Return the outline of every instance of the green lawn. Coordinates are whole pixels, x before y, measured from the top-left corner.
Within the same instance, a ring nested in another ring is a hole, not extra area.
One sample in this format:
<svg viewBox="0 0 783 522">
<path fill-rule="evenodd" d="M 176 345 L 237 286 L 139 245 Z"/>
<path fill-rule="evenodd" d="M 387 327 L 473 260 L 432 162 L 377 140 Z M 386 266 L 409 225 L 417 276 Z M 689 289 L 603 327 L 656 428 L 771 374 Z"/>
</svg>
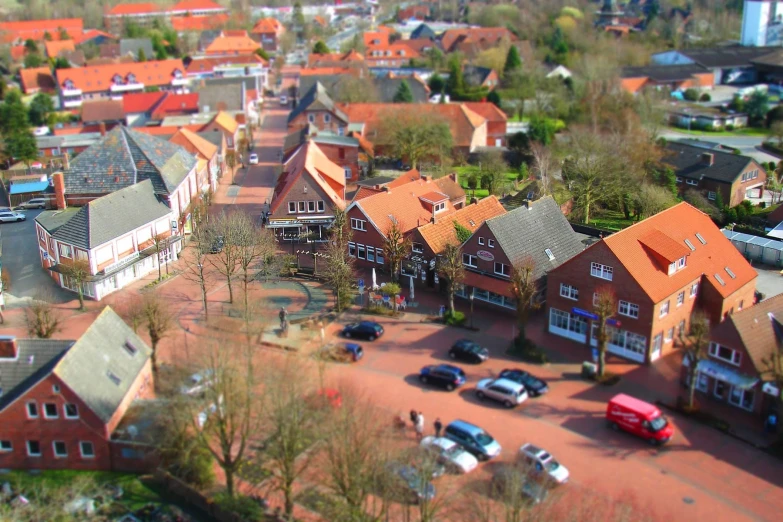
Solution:
<svg viewBox="0 0 783 522">
<path fill-rule="evenodd" d="M 590 219 L 589 227 L 590 226 L 601 229 L 617 231 L 628 227 L 637 222 L 633 219 L 626 219 L 622 212 L 606 210 L 600 212 Z"/>
<path fill-rule="evenodd" d="M 758 137 L 767 137 L 769 134 L 769 130 L 762 128 L 753 128 L 749 127 L 737 129 L 733 131 L 718 131 L 696 130 L 690 130 L 677 127 L 671 127 L 672 130 L 679 133 L 698 136 L 708 139 L 712 136 L 735 136 Z"/>
</svg>

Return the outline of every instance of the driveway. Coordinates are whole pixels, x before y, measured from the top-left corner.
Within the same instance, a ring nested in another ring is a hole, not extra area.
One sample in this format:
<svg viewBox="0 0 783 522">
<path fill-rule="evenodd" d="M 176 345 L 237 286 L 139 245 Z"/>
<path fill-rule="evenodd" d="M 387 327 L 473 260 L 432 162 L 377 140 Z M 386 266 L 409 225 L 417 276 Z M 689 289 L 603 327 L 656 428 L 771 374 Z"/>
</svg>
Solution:
<svg viewBox="0 0 783 522">
<path fill-rule="evenodd" d="M 2 266 L 10 278 L 10 287 L 5 291 L 6 307 L 11 308 L 19 304 L 18 299 L 33 297 L 41 291 L 49 292 L 54 302 L 68 302 L 72 297 L 58 287 L 41 266 L 35 230 L 35 217 L 42 211 L 38 210 L 24 211 L 27 216 L 26 221 L 18 223 L 3 223 L 0 227 L 0 234 L 2 234 Z"/>
<path fill-rule="evenodd" d="M 761 267 L 757 265 L 754 267 L 758 275 L 756 286 L 756 289 L 764 295 L 764 299 L 768 299 L 775 296 L 783 293 L 783 276 L 781 276 L 780 270 L 770 267 L 763 266 Z"/>
<path fill-rule="evenodd" d="M 381 319 L 387 333 L 374 343 L 364 342 L 365 358 L 356 365 L 334 368 L 337 374 L 361 388 L 381 406 L 404 415 L 412 408 L 424 412 L 427 433 L 432 433 L 432 421 L 438 416 L 445 424 L 457 418 L 480 425 L 503 445 L 501 460 L 512 460 L 522 443 L 533 442 L 550 451 L 569 469 L 576 488 L 564 492 L 574 495 L 583 486 L 611 496 L 635 497 L 642 506 L 655 506 L 658 519 L 745 520 L 777 520 L 783 505 L 783 476 L 779 471 L 779 465 L 763 453 L 712 430 L 680 418 L 670 418 L 677 435 L 663 448 L 650 448 L 646 442 L 628 435 L 608 430 L 604 418 L 606 403 L 625 383 L 613 388 L 591 386 L 574 373 L 565 373 L 555 365 L 543 366 L 526 365 L 509 359 L 503 352 L 509 341 L 505 329 L 495 328 L 477 333 L 420 322 L 420 315 L 408 314 L 401 320 Z M 551 391 L 543 397 L 529 400 L 519 408 L 511 410 L 476 400 L 473 388 L 479 379 L 495 376 L 505 367 L 523 368 L 548 381 Z M 462 389 L 452 393 L 424 387 L 418 382 L 417 375 L 421 366 L 449 361 L 446 350 L 460 337 L 472 337 L 491 349 L 492 358 L 481 365 L 461 364 L 469 380 Z M 487 464 L 475 476 L 489 479 Z"/>
</svg>

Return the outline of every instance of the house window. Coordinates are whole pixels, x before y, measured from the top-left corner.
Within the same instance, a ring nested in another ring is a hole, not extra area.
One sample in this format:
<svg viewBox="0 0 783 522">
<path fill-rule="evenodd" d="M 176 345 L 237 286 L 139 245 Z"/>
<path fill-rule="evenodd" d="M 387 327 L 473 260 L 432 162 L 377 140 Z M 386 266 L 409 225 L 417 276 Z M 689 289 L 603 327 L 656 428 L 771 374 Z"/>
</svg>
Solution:
<svg viewBox="0 0 783 522">
<path fill-rule="evenodd" d="M 72 250 L 70 246 L 68 245 L 63 244 L 59 244 L 59 253 L 61 257 L 70 258 L 72 257 Z"/>
<path fill-rule="evenodd" d="M 377 248 L 376 251 L 376 261 L 377 263 L 382 265 L 384 262 L 384 253 L 382 248 Z"/>
<path fill-rule="evenodd" d="M 682 292 L 680 292 L 677 297 L 677 305 L 678 307 L 682 305 L 684 302 L 685 295 L 684 291 Z"/>
<path fill-rule="evenodd" d="M 343 127 L 339 127 L 337 130 L 338 137 L 339 136 L 344 136 L 345 129 Z"/>
<path fill-rule="evenodd" d="M 289 202 L 288 205 L 288 212 L 291 213 L 295 213 L 296 211 L 296 202 Z"/>
<path fill-rule="evenodd" d="M 698 289 L 698 283 L 696 283 L 692 285 L 690 292 L 690 297 L 693 298 L 697 295 Z"/>
<path fill-rule="evenodd" d="M 560 283 L 560 295 L 568 299 L 574 300 L 578 300 L 578 288 L 574 286 L 563 283 Z M 597 292 L 594 296 L 594 301 L 597 296 Z"/>
<path fill-rule="evenodd" d="M 375 260 L 375 249 L 371 247 L 367 247 L 367 261 L 372 262 L 376 261 Z"/>
<path fill-rule="evenodd" d="M 354 257 L 356 257 L 356 245 L 353 243 L 348 243 L 348 250 L 349 256 Z"/>
<path fill-rule="evenodd" d="M 435 205 L 434 208 L 435 213 L 443 211 L 446 207 L 445 203 L 439 203 Z"/>
<path fill-rule="evenodd" d="M 78 419 L 79 417 L 78 412 L 78 408 L 76 404 L 66 403 L 64 407 L 65 418 L 70 419 Z"/>
<path fill-rule="evenodd" d="M 596 277 L 611 281 L 613 277 L 613 268 L 609 266 L 593 262 L 591 265 L 591 275 Z"/>
<path fill-rule="evenodd" d="M 29 419 L 38 418 L 39 414 L 38 415 L 38 410 L 37 403 L 33 402 L 29 402 L 31 403 L 27 403 L 27 415 Z"/>
<path fill-rule="evenodd" d="M 344 174 L 346 179 L 351 179 L 352 177 L 352 171 L 350 167 L 344 167 Z"/>
<path fill-rule="evenodd" d="M 749 411 L 753 410 L 755 395 L 755 391 L 751 389 L 744 389 L 732 387 L 729 397 L 729 403 Z"/>
<path fill-rule="evenodd" d="M 494 270 L 495 274 L 502 275 L 506 277 L 510 275 L 510 266 L 502 263 L 495 262 L 494 265 Z"/>
<path fill-rule="evenodd" d="M 302 213 L 306 212 L 306 202 L 302 201 L 300 202 L 298 202 L 298 212 Z"/>
<path fill-rule="evenodd" d="M 483 237 L 479 237 L 478 240 L 478 244 L 482 246 L 486 245 L 485 244 L 485 241 Z"/>
<path fill-rule="evenodd" d="M 695 235 L 699 242 L 704 245 L 708 243 L 706 241 L 700 233 L 696 233 Z"/>
<path fill-rule="evenodd" d="M 48 419 L 54 419 L 58 418 L 58 411 L 56 403 L 44 403 L 44 417 Z"/>
<path fill-rule="evenodd" d="M 417 253 L 423 253 L 424 251 L 423 245 L 419 243 L 412 243 L 412 252 Z"/>
<path fill-rule="evenodd" d="M 683 179 L 682 177 L 676 177 L 676 183 L 682 183 Z"/>
<path fill-rule="evenodd" d="M 691 251 L 695 251 L 695 247 L 689 239 L 685 239 L 684 241 Z"/>
<path fill-rule="evenodd" d="M 361 259 L 366 259 L 366 250 L 364 245 L 358 245 L 358 258 Z"/>
<path fill-rule="evenodd" d="M 739 352 L 712 342 L 709 344 L 709 354 L 716 358 L 739 367 L 741 360 L 741 355 Z"/>
<path fill-rule="evenodd" d="M 706 374 L 699 372 L 696 385 L 696 389 L 703 392 L 707 392 L 709 383 L 708 377 Z"/>
<path fill-rule="evenodd" d="M 618 314 L 633 318 L 638 318 L 639 314 L 639 305 L 631 303 L 626 301 L 620 300 L 618 306 Z"/>
<path fill-rule="evenodd" d="M 667 331 L 665 337 L 665 342 L 669 343 L 670 342 L 672 341 L 674 334 L 674 327 L 673 327 L 668 330 Z"/>
<path fill-rule="evenodd" d="M 326 123 L 330 123 L 331 121 L 331 115 L 329 114 L 325 114 L 324 117 L 324 122 Z"/>
<path fill-rule="evenodd" d="M 725 267 L 725 270 L 728 275 L 733 279 L 737 278 L 736 277 L 735 273 L 728 267 Z"/>
<path fill-rule="evenodd" d="M 90 459 L 95 457 L 94 447 L 92 442 L 86 441 L 80 441 L 80 450 L 82 458 Z"/>
<path fill-rule="evenodd" d="M 667 315 L 669 312 L 669 307 L 670 303 L 667 299 L 667 301 L 661 305 L 659 317 L 663 317 Z"/>
<path fill-rule="evenodd" d="M 714 201 L 716 198 L 716 193 L 712 191 L 709 191 L 708 194 L 708 199 L 712 201 Z"/>
<path fill-rule="evenodd" d="M 351 219 L 351 227 L 353 230 L 366 231 L 366 221 L 358 219 L 352 218 Z"/>
<path fill-rule="evenodd" d="M 68 454 L 67 449 L 65 442 L 61 441 L 54 441 L 53 443 L 54 457 L 59 458 L 67 457 Z"/>
<path fill-rule="evenodd" d="M 315 115 L 313 114 L 309 114 L 308 117 L 308 122 L 310 123 L 314 123 L 315 121 Z"/>
<path fill-rule="evenodd" d="M 738 304 L 738 311 L 741 311 L 743 308 L 744 304 L 744 300 L 741 300 Z"/>
<path fill-rule="evenodd" d="M 46 242 L 46 235 L 43 229 L 39 229 L 39 237 L 42 241 Z"/>
<path fill-rule="evenodd" d="M 316 204 L 316 202 L 314 201 L 308 201 L 308 212 L 313 213 L 311 212 L 315 212 Z"/>
<path fill-rule="evenodd" d="M 495 247 L 495 243 L 494 239 L 487 239 L 487 245 L 489 248 L 493 248 Z"/>
<path fill-rule="evenodd" d="M 28 456 L 33 457 L 40 457 L 41 453 L 40 442 L 37 440 L 28 440 L 26 443 Z"/>
<path fill-rule="evenodd" d="M 318 212 L 324 212 L 325 208 L 325 204 L 324 201 L 318 201 L 317 204 L 317 208 Z"/>
<path fill-rule="evenodd" d="M 555 260 L 555 256 L 554 255 L 550 249 L 545 249 L 545 251 L 544 251 L 550 261 L 554 261 Z"/>
<path fill-rule="evenodd" d="M 469 254 L 463 253 L 462 258 L 463 264 L 466 266 L 473 267 L 477 267 L 477 260 L 476 256 Z"/>
<path fill-rule="evenodd" d="M 686 179 L 686 184 L 694 186 L 698 185 L 698 181 L 696 180 L 688 179 L 687 181 Z"/>
<path fill-rule="evenodd" d="M 12 442 L 8 440 L 0 440 L 0 452 L 11 452 L 13 449 Z"/>
</svg>

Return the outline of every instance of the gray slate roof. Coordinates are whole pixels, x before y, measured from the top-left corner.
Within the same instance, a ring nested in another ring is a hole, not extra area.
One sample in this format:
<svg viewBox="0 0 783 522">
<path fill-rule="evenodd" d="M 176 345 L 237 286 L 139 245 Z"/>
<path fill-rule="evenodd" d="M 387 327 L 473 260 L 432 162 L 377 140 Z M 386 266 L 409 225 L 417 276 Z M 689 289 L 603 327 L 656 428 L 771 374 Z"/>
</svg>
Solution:
<svg viewBox="0 0 783 522">
<path fill-rule="evenodd" d="M 81 153 L 71 162 L 69 170 L 65 172 L 64 178 L 66 194 L 108 194 L 147 179 L 151 180 L 157 194 L 172 194 L 196 165 L 196 159 L 183 148 L 177 145 L 147 134 L 137 132 L 120 125 L 108 132 L 104 138 Z"/>
<path fill-rule="evenodd" d="M 119 49 L 120 55 L 125 55 L 131 52 L 135 58 L 138 59 L 140 49 L 144 51 L 147 60 L 151 60 L 155 59 L 155 54 L 151 40 L 148 38 L 127 38 L 125 39 L 121 39 L 119 43 Z"/>
<path fill-rule="evenodd" d="M 435 39 L 437 35 L 433 29 L 426 24 L 421 24 L 411 33 L 410 38 L 415 39 L 424 38 Z"/>
<path fill-rule="evenodd" d="M 463 69 L 463 77 L 466 84 L 470 86 L 481 86 L 483 83 L 492 72 L 492 69 L 478 66 L 466 65 Z"/>
<path fill-rule="evenodd" d="M 703 178 L 710 179 L 724 183 L 733 183 L 753 159 L 749 157 L 715 150 L 706 151 L 703 147 L 694 146 L 679 142 L 668 142 L 666 146 L 666 153 L 662 159 L 663 162 L 671 166 L 677 176 L 689 179 L 699 180 Z M 712 154 L 714 159 L 713 164 L 709 166 L 703 159 L 703 154 Z"/>
<path fill-rule="evenodd" d="M 378 77 L 373 80 L 381 103 L 393 103 L 394 97 L 398 91 L 402 82 L 405 81 L 407 82 L 413 95 L 413 102 L 418 103 L 428 102 L 429 94 L 427 87 L 419 80 L 413 77 L 407 78 L 396 77 L 392 78 L 386 77 Z"/>
<path fill-rule="evenodd" d="M 699 64 L 685 64 L 681 65 L 653 65 L 633 67 L 624 67 L 621 71 L 620 77 L 625 78 L 631 78 L 648 77 L 656 81 L 680 81 L 689 79 L 695 74 L 702 74 L 710 72 Z"/>
<path fill-rule="evenodd" d="M 34 220 L 41 225 L 51 236 L 64 225 L 69 222 L 80 209 L 79 207 L 69 207 L 63 210 L 42 211 Z"/>
<path fill-rule="evenodd" d="M 57 363 L 53 371 L 105 424 L 109 421 L 129 391 L 133 383 L 151 356 L 152 351 L 112 309 L 107 306 L 80 338 Z M 137 351 L 133 356 L 124 345 L 128 341 Z"/>
<path fill-rule="evenodd" d="M 213 132 L 201 132 L 195 133 L 200 137 L 219 147 L 220 148 L 222 144 L 223 138 L 222 133 L 218 132 Z"/>
<path fill-rule="evenodd" d="M 495 237 L 498 244 L 508 257 L 512 265 L 529 256 L 535 263 L 534 279 L 538 279 L 553 269 L 580 253 L 584 248 L 579 236 L 575 233 L 563 214 L 560 208 L 550 195 L 531 203 L 527 206 L 522 206 L 503 215 L 487 220 L 485 224 Z M 555 259 L 550 261 L 544 250 L 550 249 Z"/>
<path fill-rule="evenodd" d="M 28 390 L 52 371 L 54 367 L 68 349 L 73 345 L 75 341 L 44 339 L 17 339 L 18 357 L 14 360 L 0 358 L 0 388 L 3 392 L 0 396 L 0 411 L 21 396 Z"/>
<path fill-rule="evenodd" d="M 55 231 L 49 231 L 56 240 L 84 249 L 92 249 L 130 232 L 146 224 L 160 219 L 171 213 L 171 209 L 159 200 L 155 195 L 152 184 L 148 179 L 139 183 L 93 200 L 70 215 L 70 219 L 58 226 Z M 53 221 L 60 216 L 47 216 L 43 219 Z M 41 220 L 35 219 L 49 230 Z M 42 215 L 50 213 L 45 211 Z M 55 210 L 52 214 L 58 214 Z"/>
<path fill-rule="evenodd" d="M 204 84 L 197 87 L 196 91 L 199 96 L 198 106 L 200 112 L 221 111 L 243 111 L 244 107 L 245 93 L 244 84 L 240 82 L 226 85 L 220 84 Z"/>
<path fill-rule="evenodd" d="M 343 111 L 336 107 L 334 102 L 328 94 L 324 86 L 317 82 L 305 95 L 300 101 L 296 108 L 289 114 L 288 122 L 292 121 L 298 116 L 306 111 L 323 110 L 331 112 L 338 118 L 348 124 L 349 118 Z"/>
</svg>

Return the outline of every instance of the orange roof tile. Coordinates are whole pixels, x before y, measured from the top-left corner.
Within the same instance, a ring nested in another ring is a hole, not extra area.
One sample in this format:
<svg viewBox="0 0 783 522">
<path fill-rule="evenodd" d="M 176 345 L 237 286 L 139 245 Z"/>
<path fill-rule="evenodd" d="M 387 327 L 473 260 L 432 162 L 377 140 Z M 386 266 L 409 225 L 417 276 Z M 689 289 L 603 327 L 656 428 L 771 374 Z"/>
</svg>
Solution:
<svg viewBox="0 0 783 522">
<path fill-rule="evenodd" d="M 223 111 L 219 111 L 212 121 L 225 130 L 230 134 L 232 134 L 236 132 L 239 126 L 235 118 L 229 114 Z"/>
<path fill-rule="evenodd" d="M 260 48 L 260 45 L 245 34 L 242 36 L 221 36 L 217 38 L 206 48 L 205 53 L 209 54 L 226 53 L 245 53 L 249 54 Z"/>
<path fill-rule="evenodd" d="M 475 42 L 485 41 L 489 44 L 496 44 L 505 37 L 512 41 L 516 39 L 512 33 L 508 29 L 500 27 L 494 28 L 468 28 L 450 29 L 444 32 L 441 38 L 441 44 L 443 49 L 448 52 L 459 39 L 468 39 Z"/>
<path fill-rule="evenodd" d="M 466 196 L 465 191 L 457 181 L 456 175 L 446 175 L 435 180 L 435 182 L 438 186 L 440 191 L 448 196 L 453 203 L 456 200 L 464 199 Z"/>
<path fill-rule="evenodd" d="M 679 243 L 669 236 L 656 228 L 638 239 L 641 244 L 652 253 L 659 256 L 669 263 L 672 263 L 683 257 L 688 255 L 690 252 L 689 248 L 683 243 Z"/>
<path fill-rule="evenodd" d="M 207 11 L 211 10 L 216 11 L 227 11 L 227 8 L 211 0 L 182 0 L 167 10 L 169 12 L 179 12 L 202 11 Z"/>
<path fill-rule="evenodd" d="M 197 31 L 212 30 L 220 28 L 227 23 L 229 19 L 229 15 L 224 13 L 220 13 L 208 16 L 173 16 L 170 21 L 173 29 L 178 32 L 191 31 Z"/>
<path fill-rule="evenodd" d="M 156 120 L 161 120 L 168 116 L 183 115 L 197 113 L 198 111 L 199 93 L 182 93 L 166 92 L 164 97 L 158 101 L 151 114 L 151 119 Z"/>
<path fill-rule="evenodd" d="M 15 45 L 17 46 L 12 46 L 11 51 L 11 56 L 14 61 L 21 61 L 27 53 L 26 49 L 24 45 Z"/>
<path fill-rule="evenodd" d="M 438 186 L 430 179 L 420 179 L 390 190 L 355 201 L 350 206 L 359 208 L 380 233 L 384 235 L 392 223 L 392 219 L 396 220 L 402 232 L 406 233 L 432 220 L 432 210 L 421 200 L 421 196 L 434 192 L 438 192 Z M 439 219 L 446 219 L 456 211 L 448 199 L 445 203 L 446 209 L 436 214 Z"/>
<path fill-rule="evenodd" d="M 649 296 L 656 303 L 703 275 L 722 296 L 726 297 L 756 278 L 757 274 L 743 256 L 721 232 L 708 216 L 687 203 L 683 202 L 607 237 L 603 241 L 630 274 Z M 668 275 L 668 266 L 664 268 L 655 261 L 641 242 L 643 238 L 666 250 L 668 256 L 675 255 L 673 244 L 683 245 L 685 249 L 677 252 L 686 252 L 686 266 L 672 275 Z M 661 235 L 667 236 L 671 241 L 661 241 Z M 695 248 L 691 250 L 684 241 L 689 241 Z M 697 233 L 705 240 L 704 244 L 698 239 Z M 731 277 L 727 268 L 736 276 Z M 716 279 L 716 273 L 724 284 Z"/>
<path fill-rule="evenodd" d="M 420 196 L 420 199 L 425 202 L 435 204 L 445 201 L 449 199 L 447 195 L 439 191 L 430 191 Z"/>
<path fill-rule="evenodd" d="M 80 34 L 72 35 L 71 36 L 77 46 L 85 42 L 101 37 L 112 40 L 118 40 L 117 37 L 109 33 L 95 29 L 89 29 Z"/>
<path fill-rule="evenodd" d="M 136 131 L 152 135 L 173 135 L 183 129 L 189 130 L 193 132 L 200 132 L 204 125 L 200 124 L 194 124 L 190 125 L 186 125 L 181 127 L 174 126 L 145 127 L 134 127 L 134 131 Z"/>
<path fill-rule="evenodd" d="M 72 82 L 74 88 L 87 92 L 93 92 L 108 91 L 116 74 L 124 78 L 133 73 L 137 81 L 148 86 L 161 86 L 170 84 L 175 75 L 176 70 L 183 74 L 185 69 L 181 60 L 173 59 L 172 60 L 150 61 L 138 63 L 125 63 L 91 66 L 78 68 L 60 69 L 56 71 L 58 85 L 62 86 L 68 81 Z"/>
<path fill-rule="evenodd" d="M 396 188 L 411 182 L 421 179 L 421 173 L 416 169 L 411 169 L 398 177 L 394 180 L 387 184 L 386 187 L 390 189 Z"/>
<path fill-rule="evenodd" d="M 284 26 L 277 19 L 269 17 L 271 18 L 263 18 L 258 20 L 251 31 L 251 33 L 262 34 L 266 34 L 271 33 L 280 34 L 285 31 Z"/>
<path fill-rule="evenodd" d="M 40 68 L 21 69 L 19 70 L 23 92 L 27 94 L 37 90 L 45 92 L 56 92 L 58 87 L 49 67 L 38 67 Z"/>
<path fill-rule="evenodd" d="M 356 74 L 356 70 L 349 67 L 334 66 L 332 67 L 326 67 L 304 68 L 299 71 L 300 76 L 323 75 L 331 75 L 352 74 Z"/>
<path fill-rule="evenodd" d="M 420 58 L 421 54 L 415 49 L 409 46 L 403 41 L 399 41 L 394 43 L 368 46 L 365 52 L 365 59 L 370 60 L 386 60 L 394 58 L 396 59 L 400 58 L 411 59 Z M 387 52 L 391 54 L 386 55 Z"/>
<path fill-rule="evenodd" d="M 385 46 L 389 45 L 389 33 L 382 31 L 376 31 L 372 32 L 364 32 L 364 44 L 366 48 L 381 46 Z"/>
<path fill-rule="evenodd" d="M 429 223 L 418 228 L 419 232 L 430 248 L 436 254 L 440 254 L 448 244 L 459 244 L 454 223 L 455 221 L 472 232 L 476 230 L 487 220 L 506 213 L 504 208 L 496 196 L 489 196 L 477 202 L 459 209 L 447 219 L 440 220 L 435 223 Z"/>
<path fill-rule="evenodd" d="M 365 58 L 354 50 L 344 53 L 319 54 L 311 53 L 308 56 L 308 67 L 329 66 L 333 66 L 336 64 L 347 62 L 363 62 Z"/>
<path fill-rule="evenodd" d="M 308 141 L 301 145 L 289 158 L 284 166 L 284 174 L 279 181 L 274 193 L 270 209 L 273 214 L 283 202 L 287 194 L 300 176 L 308 175 L 318 184 L 332 204 L 340 208 L 346 207 L 343 195 L 345 184 L 345 172 L 343 168 L 333 163 L 314 142 Z"/>
<path fill-rule="evenodd" d="M 165 92 L 154 92 L 148 93 L 128 93 L 123 96 L 123 110 L 125 114 L 134 114 L 151 112 L 154 107 L 166 94 Z"/>
<path fill-rule="evenodd" d="M 204 72 L 211 72 L 217 67 L 227 65 L 245 65 L 258 64 L 267 65 L 268 62 L 256 54 L 252 53 L 238 56 L 204 57 L 194 58 L 188 65 L 186 70 L 190 74 L 196 74 Z"/>
<path fill-rule="evenodd" d="M 61 40 L 57 41 L 44 41 L 46 55 L 51 58 L 55 58 L 59 56 L 61 52 L 66 51 L 75 51 L 75 42 L 72 40 Z"/>
<path fill-rule="evenodd" d="M 123 16 L 157 13 L 162 13 L 165 11 L 155 3 L 131 3 L 129 4 L 119 4 L 110 9 L 107 13 L 108 16 Z"/>
<path fill-rule="evenodd" d="M 200 155 L 202 159 L 209 160 L 217 153 L 218 147 L 212 143 L 194 133 L 186 128 L 182 128 L 167 141 L 181 146 L 191 153 Z"/>
<path fill-rule="evenodd" d="M 42 40 L 47 32 L 51 35 L 53 39 L 58 39 L 61 28 L 70 33 L 78 34 L 84 31 L 83 20 L 80 18 L 70 18 L 68 19 L 34 20 L 9 22 L 0 22 L 0 33 L 5 33 L 6 37 L 5 41 L 12 42 L 10 41 L 32 39 L 36 41 Z"/>
<path fill-rule="evenodd" d="M 508 118 L 505 113 L 494 104 L 489 102 L 462 102 L 462 104 L 472 111 L 481 116 L 490 122 L 499 122 L 501 121 L 506 122 Z"/>
<path fill-rule="evenodd" d="M 364 186 L 360 186 L 354 195 L 352 201 L 355 201 L 383 192 L 383 189 L 371 187 Z"/>
</svg>

